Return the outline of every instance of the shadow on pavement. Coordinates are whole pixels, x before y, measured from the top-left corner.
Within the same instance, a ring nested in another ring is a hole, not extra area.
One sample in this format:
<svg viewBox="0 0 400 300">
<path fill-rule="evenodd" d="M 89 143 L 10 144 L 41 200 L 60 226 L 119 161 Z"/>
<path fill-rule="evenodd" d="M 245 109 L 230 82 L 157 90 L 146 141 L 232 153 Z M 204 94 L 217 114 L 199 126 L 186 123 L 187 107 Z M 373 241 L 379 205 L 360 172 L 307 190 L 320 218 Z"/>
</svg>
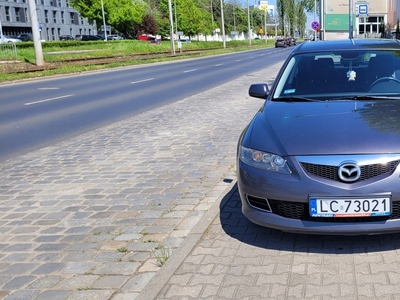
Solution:
<svg viewBox="0 0 400 300">
<path fill-rule="evenodd" d="M 266 228 L 252 223 L 241 213 L 241 203 L 236 183 L 232 189 L 223 200 L 220 205 L 220 223 L 225 233 L 243 243 L 262 248 L 276 250 L 313 253 L 336 254 L 343 254 L 364 253 L 395 250 L 400 248 L 400 233 L 392 234 L 364 236 L 347 236 L 315 235 L 299 234 L 283 232 L 274 229 Z"/>
</svg>

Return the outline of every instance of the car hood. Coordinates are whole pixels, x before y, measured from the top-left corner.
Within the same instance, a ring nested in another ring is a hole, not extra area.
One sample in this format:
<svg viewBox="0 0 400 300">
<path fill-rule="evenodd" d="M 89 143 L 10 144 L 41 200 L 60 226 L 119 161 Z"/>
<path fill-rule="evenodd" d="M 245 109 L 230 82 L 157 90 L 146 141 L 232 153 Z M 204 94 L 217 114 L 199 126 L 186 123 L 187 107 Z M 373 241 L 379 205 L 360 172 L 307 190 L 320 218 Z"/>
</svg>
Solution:
<svg viewBox="0 0 400 300">
<path fill-rule="evenodd" d="M 373 101 L 375 102 L 351 101 L 307 102 L 296 102 L 292 103 L 267 101 L 248 127 L 243 136 L 242 144 L 255 149 L 267 151 L 283 155 L 314 155 L 347 154 L 396 153 L 400 153 L 400 101 L 393 100 Z"/>
</svg>

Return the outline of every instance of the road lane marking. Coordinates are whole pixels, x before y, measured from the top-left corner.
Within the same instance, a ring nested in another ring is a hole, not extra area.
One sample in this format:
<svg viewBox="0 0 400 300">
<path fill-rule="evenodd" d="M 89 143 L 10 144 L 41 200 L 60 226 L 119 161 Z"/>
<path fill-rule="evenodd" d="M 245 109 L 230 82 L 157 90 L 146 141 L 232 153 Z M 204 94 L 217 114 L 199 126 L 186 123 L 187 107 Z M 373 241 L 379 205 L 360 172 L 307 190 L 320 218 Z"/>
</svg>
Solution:
<svg viewBox="0 0 400 300">
<path fill-rule="evenodd" d="M 222 64 L 217 64 L 214 66 L 220 66 L 224 64 Z"/>
<path fill-rule="evenodd" d="M 238 59 L 238 60 L 235 61 L 238 62 L 242 61 L 242 59 Z"/>
<path fill-rule="evenodd" d="M 154 80 L 154 78 L 147 78 L 149 79 L 145 79 L 137 81 L 131 82 L 131 84 L 141 83 L 144 82 Z"/>
<path fill-rule="evenodd" d="M 37 104 L 45 102 L 54 101 L 52 100 L 57 100 L 70 97 L 74 96 L 74 94 L 69 94 L 71 95 L 66 95 L 52 98 L 46 99 L 41 100 L 32 102 L 26 103 L 23 105 L 27 106 L 35 104 Z"/>
<path fill-rule="evenodd" d="M 41 88 L 38 88 L 38 90 L 57 90 L 61 88 L 58 87 L 45 87 Z"/>
<path fill-rule="evenodd" d="M 196 69 L 192 69 L 190 70 L 184 71 L 184 73 L 187 73 L 192 72 L 198 70 Z"/>
</svg>

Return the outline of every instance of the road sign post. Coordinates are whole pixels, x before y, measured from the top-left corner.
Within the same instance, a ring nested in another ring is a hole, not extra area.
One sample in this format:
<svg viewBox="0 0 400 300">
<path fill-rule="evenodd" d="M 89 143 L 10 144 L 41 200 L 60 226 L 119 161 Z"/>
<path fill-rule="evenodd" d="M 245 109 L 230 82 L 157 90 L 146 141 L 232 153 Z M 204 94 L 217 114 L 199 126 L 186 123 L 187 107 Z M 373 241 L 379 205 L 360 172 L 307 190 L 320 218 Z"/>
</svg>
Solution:
<svg viewBox="0 0 400 300">
<path fill-rule="evenodd" d="M 313 21 L 311 24 L 312 31 L 313 30 L 315 31 L 314 40 L 316 40 L 316 36 L 317 36 L 316 32 L 318 31 L 320 27 L 320 23 L 317 21 Z"/>
</svg>

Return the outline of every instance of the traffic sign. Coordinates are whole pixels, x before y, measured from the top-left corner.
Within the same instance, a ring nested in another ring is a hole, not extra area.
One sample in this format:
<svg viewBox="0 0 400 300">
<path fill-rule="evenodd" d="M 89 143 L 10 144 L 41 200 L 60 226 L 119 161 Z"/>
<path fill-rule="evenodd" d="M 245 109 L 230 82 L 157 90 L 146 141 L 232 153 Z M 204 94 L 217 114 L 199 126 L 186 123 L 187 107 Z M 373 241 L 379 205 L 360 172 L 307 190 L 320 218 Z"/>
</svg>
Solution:
<svg viewBox="0 0 400 300">
<path fill-rule="evenodd" d="M 318 21 L 313 21 L 311 24 L 311 28 L 314 30 L 318 30 L 320 27 L 320 25 Z"/>
<path fill-rule="evenodd" d="M 358 14 L 361 15 L 368 15 L 369 13 L 368 4 L 359 4 L 358 9 Z"/>
</svg>

